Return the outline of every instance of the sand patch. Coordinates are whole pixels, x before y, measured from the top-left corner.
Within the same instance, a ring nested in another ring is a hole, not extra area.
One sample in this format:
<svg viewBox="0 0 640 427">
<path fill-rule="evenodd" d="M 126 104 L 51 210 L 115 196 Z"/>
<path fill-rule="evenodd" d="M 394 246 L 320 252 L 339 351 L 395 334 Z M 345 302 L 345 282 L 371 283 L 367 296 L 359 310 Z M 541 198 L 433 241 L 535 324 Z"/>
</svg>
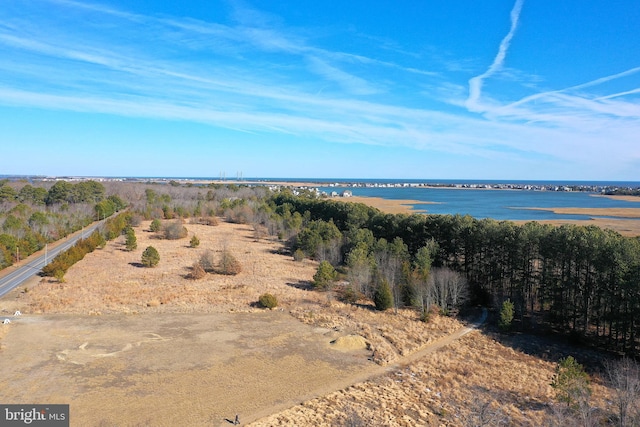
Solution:
<svg viewBox="0 0 640 427">
<path fill-rule="evenodd" d="M 363 350 L 368 348 L 368 344 L 365 338 L 359 335 L 350 334 L 352 335 L 348 335 L 339 337 L 331 342 L 332 348 L 341 351 L 346 351 Z"/>
<path fill-rule="evenodd" d="M 351 197 L 345 197 L 337 199 L 338 201 L 352 203 L 361 203 L 375 208 L 385 213 L 396 214 L 411 214 L 420 212 L 420 209 L 414 205 L 424 205 L 435 204 L 438 202 L 429 202 L 413 200 L 403 200 L 387 199 L 376 197 L 353 196 Z"/>
</svg>

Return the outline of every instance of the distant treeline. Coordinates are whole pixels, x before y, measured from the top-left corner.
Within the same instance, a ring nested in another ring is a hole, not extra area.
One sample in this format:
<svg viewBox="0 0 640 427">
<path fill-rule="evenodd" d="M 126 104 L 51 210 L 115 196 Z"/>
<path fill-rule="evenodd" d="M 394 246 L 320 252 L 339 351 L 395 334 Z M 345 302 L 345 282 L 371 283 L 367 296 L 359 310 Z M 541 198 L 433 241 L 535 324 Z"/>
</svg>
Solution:
<svg viewBox="0 0 640 427">
<path fill-rule="evenodd" d="M 103 219 L 127 206 L 117 195 L 106 196 L 103 184 L 93 181 L 85 181 L 74 183 L 59 181 L 47 188 L 45 183 L 37 187 L 25 182 L 12 183 L 4 179 L 0 183 L 0 269 L 7 267 L 43 248 L 46 243 L 52 242 L 64 237 L 99 219 Z"/>
<path fill-rule="evenodd" d="M 523 327 L 550 327 L 578 338 L 588 339 L 611 350 L 634 354 L 638 354 L 640 334 L 640 239 L 625 237 L 614 231 L 601 229 L 595 226 L 564 225 L 556 226 L 531 222 L 521 225 L 510 222 L 456 215 L 386 214 L 361 204 L 294 196 L 287 192 L 273 196 L 271 202 L 275 210 L 290 219 L 294 214 L 310 224 L 317 220 L 332 224 L 346 236 L 362 235 L 362 230 L 369 230 L 376 239 L 383 238 L 390 242 L 401 239 L 414 259 L 421 249 L 434 240 L 437 246 L 432 265 L 448 267 L 464 275 L 471 287 L 475 301 L 499 307 L 507 298 L 514 303 L 517 318 L 521 320 Z M 341 248 L 343 259 L 348 259 L 350 253 L 356 246 L 346 238 Z"/>
<path fill-rule="evenodd" d="M 80 239 L 75 245 L 63 252 L 57 255 L 50 263 L 43 267 L 42 272 L 43 276 L 55 277 L 62 281 L 68 269 L 73 265 L 84 258 L 85 255 L 94 251 L 95 249 L 104 247 L 106 241 L 114 239 L 122 234 L 126 227 L 130 225 L 131 215 L 125 212 L 107 220 L 102 230 L 96 230 L 88 237 L 84 239 Z"/>
</svg>

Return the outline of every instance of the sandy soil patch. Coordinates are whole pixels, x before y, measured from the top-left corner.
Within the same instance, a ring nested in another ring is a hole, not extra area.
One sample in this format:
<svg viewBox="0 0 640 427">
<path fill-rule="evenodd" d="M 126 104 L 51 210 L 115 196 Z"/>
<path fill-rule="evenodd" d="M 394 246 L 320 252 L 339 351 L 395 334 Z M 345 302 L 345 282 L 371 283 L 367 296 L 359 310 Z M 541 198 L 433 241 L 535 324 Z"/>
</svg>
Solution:
<svg viewBox="0 0 640 427">
<path fill-rule="evenodd" d="M 352 203 L 362 203 L 378 209 L 383 212 L 393 214 L 400 214 L 398 213 L 409 214 L 416 213 L 419 211 L 412 205 L 424 205 L 433 204 L 436 202 L 428 202 L 412 200 L 397 200 L 374 197 L 353 196 L 351 197 L 344 197 L 337 200 Z"/>
<path fill-rule="evenodd" d="M 633 202 L 640 203 L 640 196 L 620 195 L 604 195 L 600 196 L 593 196 L 596 197 L 604 197 L 613 199 L 618 200 Z"/>
<path fill-rule="evenodd" d="M 99 316 L 65 315 L 27 316 L 12 324 L 12 329 L 3 340 L 2 359 L 14 362 L 0 364 L 3 385 L 0 395 L 3 402 L 61 402 L 70 404 L 72 425 L 134 425 L 175 426 L 226 425 L 225 419 L 275 407 L 283 402 L 297 402 L 314 391 L 374 364 L 366 359 L 366 350 L 342 352 L 332 350 L 330 343 L 337 335 L 334 331 L 317 331 L 278 311 L 260 313 L 111 315 Z"/>
</svg>

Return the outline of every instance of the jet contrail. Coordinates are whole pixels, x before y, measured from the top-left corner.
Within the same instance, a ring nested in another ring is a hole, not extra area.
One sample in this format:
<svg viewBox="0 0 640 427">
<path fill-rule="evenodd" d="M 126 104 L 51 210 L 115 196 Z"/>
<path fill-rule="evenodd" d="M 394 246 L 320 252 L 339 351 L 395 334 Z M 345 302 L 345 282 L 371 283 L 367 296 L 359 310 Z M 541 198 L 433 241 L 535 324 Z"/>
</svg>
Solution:
<svg viewBox="0 0 640 427">
<path fill-rule="evenodd" d="M 516 0 L 513 8 L 510 14 L 511 22 L 511 26 L 509 32 L 503 39 L 500 44 L 498 52 L 492 64 L 484 73 L 469 80 L 469 96 L 465 103 L 468 110 L 476 112 L 482 112 L 483 108 L 477 103 L 480 98 L 484 79 L 488 78 L 502 67 L 511 41 L 515 33 L 524 0 Z"/>
</svg>

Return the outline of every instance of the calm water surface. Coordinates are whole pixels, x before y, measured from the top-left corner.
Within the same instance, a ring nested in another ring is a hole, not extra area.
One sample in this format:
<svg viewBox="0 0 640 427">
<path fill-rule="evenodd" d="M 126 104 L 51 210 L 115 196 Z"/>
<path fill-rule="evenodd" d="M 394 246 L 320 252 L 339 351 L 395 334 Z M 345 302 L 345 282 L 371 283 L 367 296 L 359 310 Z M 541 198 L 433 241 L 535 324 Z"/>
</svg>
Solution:
<svg viewBox="0 0 640 427">
<path fill-rule="evenodd" d="M 568 192 L 468 189 L 434 188 L 348 188 L 355 196 L 378 197 L 388 199 L 412 200 L 436 203 L 412 205 L 417 212 L 435 214 L 468 214 L 477 218 L 492 218 L 498 220 L 542 220 L 565 219 L 587 220 L 594 215 L 563 215 L 547 211 L 532 210 L 529 208 L 560 208 L 567 207 L 590 208 L 640 208 L 640 198 L 635 202 L 622 201 L 596 195 L 586 192 Z M 324 187 L 320 189 L 330 194 L 333 190 L 340 193 L 347 188 L 336 188 Z"/>
</svg>

